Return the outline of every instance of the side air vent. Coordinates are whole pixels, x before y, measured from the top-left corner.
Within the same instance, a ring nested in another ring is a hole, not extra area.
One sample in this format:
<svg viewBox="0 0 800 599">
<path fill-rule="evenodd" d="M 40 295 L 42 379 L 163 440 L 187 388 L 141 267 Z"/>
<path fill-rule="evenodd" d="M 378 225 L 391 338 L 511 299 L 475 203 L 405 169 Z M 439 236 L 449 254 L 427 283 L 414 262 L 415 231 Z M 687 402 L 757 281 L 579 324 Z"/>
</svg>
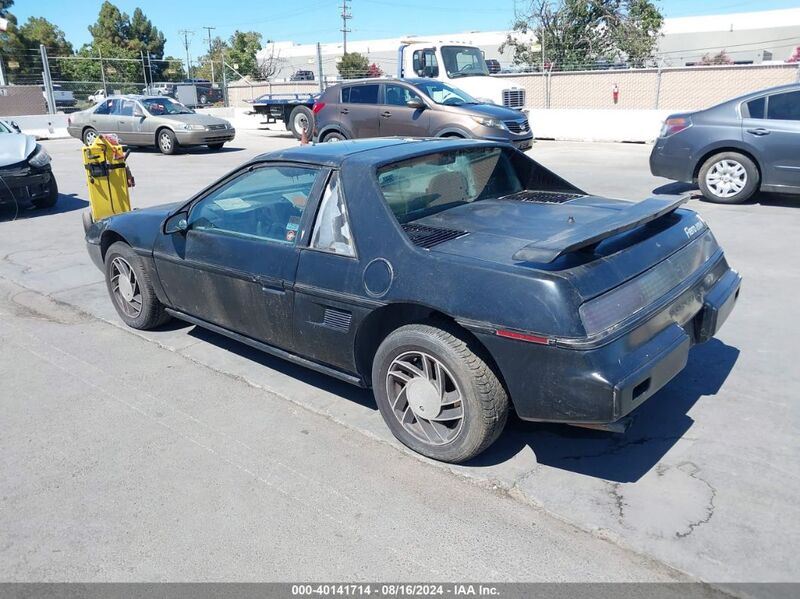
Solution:
<svg viewBox="0 0 800 599">
<path fill-rule="evenodd" d="M 401 226 L 413 243 L 420 247 L 428 249 L 438 244 L 458 238 L 468 234 L 468 232 L 442 228 L 431 227 L 417 224 L 408 223 Z"/>
<path fill-rule="evenodd" d="M 324 311 L 323 322 L 322 324 L 328 328 L 343 332 L 347 332 L 350 327 L 352 317 L 351 313 L 333 308 L 326 307 Z"/>
<path fill-rule="evenodd" d="M 517 193 L 505 196 L 501 199 L 515 200 L 524 202 L 541 203 L 561 203 L 584 196 L 581 194 L 562 192 L 540 191 L 534 190 L 524 190 Z"/>
</svg>

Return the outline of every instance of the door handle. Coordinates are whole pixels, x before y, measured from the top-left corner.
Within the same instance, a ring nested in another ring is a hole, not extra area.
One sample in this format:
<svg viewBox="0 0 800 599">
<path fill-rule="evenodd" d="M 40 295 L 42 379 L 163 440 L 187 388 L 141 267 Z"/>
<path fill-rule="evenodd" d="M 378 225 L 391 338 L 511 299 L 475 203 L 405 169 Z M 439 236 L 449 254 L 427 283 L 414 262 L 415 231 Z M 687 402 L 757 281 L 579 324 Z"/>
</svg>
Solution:
<svg viewBox="0 0 800 599">
<path fill-rule="evenodd" d="M 760 136 L 764 136 L 769 134 L 771 132 L 767 129 L 763 128 L 757 128 L 753 129 L 747 129 L 747 132 L 753 135 Z"/>
<path fill-rule="evenodd" d="M 341 115 L 342 114 L 349 114 L 349 109 L 344 108 L 340 110 Z"/>
<path fill-rule="evenodd" d="M 391 117 L 392 113 L 390 111 L 386 111 L 382 113 L 381 112 L 381 116 L 385 118 L 387 118 Z"/>
<path fill-rule="evenodd" d="M 284 281 L 282 280 L 263 277 L 256 277 L 257 281 L 260 285 L 262 292 L 272 294 L 285 294 L 285 288 Z"/>
</svg>

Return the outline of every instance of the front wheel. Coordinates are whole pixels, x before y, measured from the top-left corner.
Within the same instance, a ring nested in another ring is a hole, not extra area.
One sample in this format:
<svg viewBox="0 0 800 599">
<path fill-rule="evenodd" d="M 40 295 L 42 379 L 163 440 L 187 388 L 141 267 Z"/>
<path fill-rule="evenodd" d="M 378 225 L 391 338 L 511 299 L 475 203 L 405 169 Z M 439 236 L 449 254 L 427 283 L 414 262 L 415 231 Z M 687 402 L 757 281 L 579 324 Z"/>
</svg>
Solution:
<svg viewBox="0 0 800 599">
<path fill-rule="evenodd" d="M 97 131 L 91 127 L 87 127 L 82 134 L 82 139 L 83 143 L 87 146 L 91 146 L 97 138 Z"/>
<path fill-rule="evenodd" d="M 121 242 L 115 242 L 108 248 L 105 258 L 105 277 L 108 291 L 118 315 L 129 326 L 136 329 L 145 330 L 154 328 L 169 320 L 169 316 L 155 294 L 149 275 L 140 258 L 128 244 Z"/>
<path fill-rule="evenodd" d="M 753 161 L 745 155 L 735 152 L 723 152 L 710 157 L 702 166 L 698 175 L 698 184 L 705 198 L 712 202 L 728 204 L 736 204 L 744 202 L 751 198 L 759 187 L 760 178 L 758 169 Z"/>
<path fill-rule="evenodd" d="M 52 208 L 57 202 L 59 193 L 57 183 L 55 177 L 51 174 L 51 179 L 47 194 L 45 197 L 33 200 L 32 202 L 35 208 L 40 209 Z"/>
<path fill-rule="evenodd" d="M 402 327 L 391 333 L 380 345 L 373 362 L 372 383 L 377 404 L 387 425 L 398 440 L 418 453 L 440 461 L 458 463 L 471 459 L 491 445 L 501 433 L 507 420 L 509 404 L 505 389 L 492 369 L 469 344 L 461 338 L 434 326 L 416 324 Z"/>
<path fill-rule="evenodd" d="M 178 145 L 175 135 L 170 129 L 163 129 L 158 133 L 157 140 L 157 145 L 162 154 L 169 155 L 176 153 Z"/>
</svg>

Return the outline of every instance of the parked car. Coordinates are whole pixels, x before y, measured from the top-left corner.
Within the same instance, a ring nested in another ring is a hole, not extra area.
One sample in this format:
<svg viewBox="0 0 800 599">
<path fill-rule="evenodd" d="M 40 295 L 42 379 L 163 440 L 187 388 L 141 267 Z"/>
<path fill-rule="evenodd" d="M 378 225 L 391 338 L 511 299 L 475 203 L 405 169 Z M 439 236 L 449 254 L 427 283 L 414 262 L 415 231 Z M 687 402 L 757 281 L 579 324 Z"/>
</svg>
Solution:
<svg viewBox="0 0 800 599">
<path fill-rule="evenodd" d="M 416 79 L 368 79 L 349 82 L 328 88 L 313 107 L 316 122 L 317 138 L 324 142 L 382 136 L 397 136 L 471 138 L 509 142 L 521 149 L 531 148 L 533 137 L 529 123 L 524 113 L 496 105 L 480 103 L 465 92 L 436 79 L 420 78 Z"/>
<path fill-rule="evenodd" d="M 182 147 L 204 145 L 214 150 L 218 150 L 235 137 L 235 129 L 228 121 L 208 115 L 198 114 L 175 100 L 164 96 L 113 96 L 95 107 L 70 115 L 67 129 L 70 135 L 82 140 L 86 145 L 91 145 L 98 134 L 111 133 L 116 134 L 122 143 L 131 146 L 156 146 L 163 154 L 173 154 Z"/>
<path fill-rule="evenodd" d="M 176 83 L 168 82 L 156 82 L 151 85 L 143 89 L 142 95 L 153 95 L 173 97 L 174 99 Z"/>
<path fill-rule="evenodd" d="M 44 147 L 36 141 L 35 137 L 21 133 L 14 122 L 0 121 L 0 203 L 12 203 L 18 206 L 28 201 L 38 208 L 48 208 L 54 206 L 58 199 L 58 187 L 50 165 L 51 159 Z"/>
<path fill-rule="evenodd" d="M 779 193 L 800 194 L 800 84 L 789 84 L 751 93 L 698 112 L 674 114 L 667 118 L 650 156 L 650 168 L 654 175 L 678 181 L 696 182 L 707 200 L 720 203 L 735 204 L 748 200 L 759 190 Z"/>
<path fill-rule="evenodd" d="M 72 91 L 63 89 L 61 85 L 57 84 L 53 84 L 53 97 L 55 105 L 55 109 L 64 108 L 70 108 L 76 106 L 76 100 Z M 47 104 L 47 92 L 42 85 L 42 92 L 45 102 L 45 107 Z"/>
<path fill-rule="evenodd" d="M 290 76 L 290 81 L 314 81 L 315 77 L 314 72 L 309 70 L 298 70 Z"/>
<path fill-rule="evenodd" d="M 501 72 L 501 66 L 498 60 L 494 59 L 486 59 L 485 61 L 487 69 L 490 74 L 496 74 Z"/>
<path fill-rule="evenodd" d="M 96 104 L 106 99 L 106 94 L 104 89 L 98 89 L 92 94 L 87 97 L 87 101 L 91 102 L 92 104 Z"/>
<path fill-rule="evenodd" d="M 208 104 L 212 104 L 223 101 L 224 99 L 222 91 L 214 86 L 210 80 L 204 79 L 193 78 L 185 80 L 185 83 L 190 83 L 195 85 L 196 90 L 197 104 L 200 106 L 204 106 Z"/>
<path fill-rule="evenodd" d="M 134 329 L 153 329 L 172 316 L 212 330 L 287 360 L 373 390 L 381 414 L 396 437 L 414 450 L 438 460 L 461 463 L 483 451 L 501 434 L 511 404 L 522 419 L 618 429 L 619 420 L 654 394 L 686 366 L 691 345 L 711 339 L 733 309 L 741 283 L 704 221 L 677 200 L 653 198 L 637 203 L 601 198 L 581 191 L 506 143 L 460 140 L 391 138 L 294 147 L 254 158 L 186 201 L 112 216 L 90 226 L 86 238 L 91 259 L 105 274 L 109 294 L 120 318 Z"/>
</svg>

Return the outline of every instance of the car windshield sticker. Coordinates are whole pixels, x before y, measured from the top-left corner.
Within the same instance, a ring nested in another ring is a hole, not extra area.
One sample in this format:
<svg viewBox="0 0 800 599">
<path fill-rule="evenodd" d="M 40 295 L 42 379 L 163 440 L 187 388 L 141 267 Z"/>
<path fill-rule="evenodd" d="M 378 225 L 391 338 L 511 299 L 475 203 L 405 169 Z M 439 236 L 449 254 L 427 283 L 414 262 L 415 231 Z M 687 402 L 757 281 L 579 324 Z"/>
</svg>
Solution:
<svg viewBox="0 0 800 599">
<path fill-rule="evenodd" d="M 230 198 L 222 198 L 214 200 L 214 204 L 220 208 L 224 210 L 238 210 L 250 208 L 251 204 L 238 197 L 234 197 Z"/>
<path fill-rule="evenodd" d="M 291 216 L 286 226 L 286 232 L 285 239 L 290 242 L 294 241 L 299 230 L 300 217 L 296 216 Z"/>
</svg>

